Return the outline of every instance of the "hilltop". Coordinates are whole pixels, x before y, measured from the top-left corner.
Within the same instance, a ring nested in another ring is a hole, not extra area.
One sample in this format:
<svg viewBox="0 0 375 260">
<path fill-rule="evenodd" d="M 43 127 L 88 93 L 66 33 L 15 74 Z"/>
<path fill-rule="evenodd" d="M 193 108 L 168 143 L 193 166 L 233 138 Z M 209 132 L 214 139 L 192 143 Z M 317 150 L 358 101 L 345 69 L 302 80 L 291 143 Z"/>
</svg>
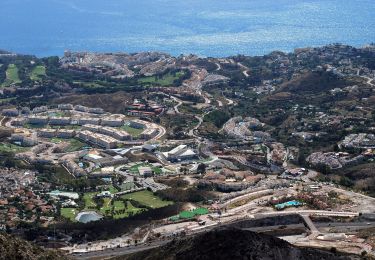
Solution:
<svg viewBox="0 0 375 260">
<path fill-rule="evenodd" d="M 338 255 L 333 253 L 314 249 L 300 248 L 293 246 L 287 242 L 278 238 L 249 231 L 245 231 L 234 229 L 224 229 L 222 230 L 216 230 L 201 234 L 191 238 L 187 238 L 173 241 L 162 247 L 134 254 L 129 256 L 125 256 L 114 258 L 114 260 L 134 260 L 138 259 L 151 260 L 172 260 L 176 259 L 183 260 L 187 259 L 191 260 L 196 259 L 254 259 L 261 260 L 272 259 L 276 260 L 281 259 L 322 260 L 326 259 L 333 260 L 360 259 L 359 257 Z"/>
<path fill-rule="evenodd" d="M 47 259 L 52 260 L 56 259 L 62 260 L 67 258 L 60 253 L 56 251 L 49 250 L 43 249 L 31 243 L 16 237 L 1 233 L 0 236 L 0 259 L 8 260 L 11 259 L 26 260 L 43 259 Z"/>
</svg>

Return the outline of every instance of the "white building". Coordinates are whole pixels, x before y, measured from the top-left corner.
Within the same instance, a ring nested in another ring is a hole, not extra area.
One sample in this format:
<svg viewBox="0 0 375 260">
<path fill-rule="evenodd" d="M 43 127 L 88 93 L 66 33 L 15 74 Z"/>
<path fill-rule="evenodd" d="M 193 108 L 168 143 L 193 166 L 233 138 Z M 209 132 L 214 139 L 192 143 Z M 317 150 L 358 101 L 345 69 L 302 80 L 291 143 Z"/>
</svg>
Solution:
<svg viewBox="0 0 375 260">
<path fill-rule="evenodd" d="M 56 137 L 56 130 L 54 129 L 39 129 L 37 133 L 38 137 L 47 138 L 52 138 Z"/>
<path fill-rule="evenodd" d="M 14 108 L 15 109 L 3 109 L 2 111 L 2 115 L 5 116 L 11 117 L 15 117 L 19 115 L 19 111 L 18 110 Z"/>
<path fill-rule="evenodd" d="M 153 137 L 157 136 L 157 135 L 159 132 L 160 131 L 156 128 L 148 128 L 144 130 L 141 134 L 141 138 L 144 139 L 148 140 L 153 138 Z"/>
<path fill-rule="evenodd" d="M 38 144 L 38 141 L 35 135 L 33 134 L 20 133 L 16 133 L 11 135 L 11 141 L 14 142 L 18 142 L 23 146 L 34 146 Z"/>
<path fill-rule="evenodd" d="M 46 106 L 39 106 L 41 107 L 36 107 L 33 109 L 33 113 L 35 114 L 38 113 L 42 113 L 47 111 L 48 109 L 48 107 Z"/>
<path fill-rule="evenodd" d="M 75 107 L 71 104 L 59 104 L 58 107 L 58 109 L 63 110 L 73 110 L 74 108 Z"/>
<path fill-rule="evenodd" d="M 100 123 L 100 119 L 98 118 L 83 117 L 78 119 L 78 125 L 85 125 L 89 124 L 94 125 L 99 125 Z"/>
<path fill-rule="evenodd" d="M 57 131 L 57 135 L 55 135 L 59 138 L 67 138 L 65 139 L 73 138 L 76 134 L 77 133 L 73 130 L 65 129 L 61 129 Z"/>
<path fill-rule="evenodd" d="M 106 112 L 101 108 L 89 108 L 88 111 L 89 113 L 98 114 L 103 114 Z"/>
<path fill-rule="evenodd" d="M 87 130 L 82 130 L 84 131 L 79 132 L 78 137 L 79 138 L 86 142 L 89 142 L 105 148 L 108 149 L 116 148 L 117 146 L 117 140 L 111 137 L 97 133 L 92 132 Z"/>
<path fill-rule="evenodd" d="M 124 125 L 124 121 L 123 118 L 117 117 L 104 117 L 106 118 L 102 118 L 101 123 L 101 125 L 105 126 L 118 127 L 122 126 Z"/>
<path fill-rule="evenodd" d="M 139 174 L 143 177 L 149 177 L 153 176 L 153 172 L 151 168 L 152 167 L 140 167 L 138 168 Z"/>
<path fill-rule="evenodd" d="M 74 105 L 74 110 L 82 112 L 88 112 L 88 107 L 80 105 L 76 105 L 75 107 Z"/>
<path fill-rule="evenodd" d="M 131 139 L 131 135 L 129 135 L 126 131 L 110 127 L 103 127 L 100 129 L 100 133 L 110 136 L 117 139 L 118 140 L 122 141 L 129 140 Z"/>
<path fill-rule="evenodd" d="M 164 152 L 163 154 L 168 160 L 173 161 L 178 161 L 189 160 L 195 158 L 197 155 L 193 150 L 189 148 L 185 145 L 181 145 L 176 147 L 175 148 L 168 152 Z"/>
</svg>

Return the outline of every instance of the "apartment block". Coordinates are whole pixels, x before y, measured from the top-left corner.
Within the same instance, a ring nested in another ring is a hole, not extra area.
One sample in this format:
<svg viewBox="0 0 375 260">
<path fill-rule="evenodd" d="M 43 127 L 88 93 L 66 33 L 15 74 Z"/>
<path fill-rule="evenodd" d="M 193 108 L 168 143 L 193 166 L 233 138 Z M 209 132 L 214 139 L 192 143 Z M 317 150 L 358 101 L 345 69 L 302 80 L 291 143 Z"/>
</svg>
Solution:
<svg viewBox="0 0 375 260">
<path fill-rule="evenodd" d="M 52 138 L 56 137 L 56 130 L 54 129 L 39 129 L 37 133 L 38 137 L 47 138 Z"/>
<path fill-rule="evenodd" d="M 54 125 L 69 125 L 71 122 L 71 118 L 69 117 L 51 117 L 49 120 L 49 124 Z"/>
<path fill-rule="evenodd" d="M 29 117 L 28 118 L 28 123 L 32 124 L 36 124 L 43 125 L 48 124 L 49 118 L 46 116 L 31 116 Z"/>
<path fill-rule="evenodd" d="M 100 119 L 98 118 L 82 117 L 84 118 L 79 118 L 78 121 L 78 125 L 85 125 L 89 124 L 94 125 L 100 125 Z"/>
</svg>

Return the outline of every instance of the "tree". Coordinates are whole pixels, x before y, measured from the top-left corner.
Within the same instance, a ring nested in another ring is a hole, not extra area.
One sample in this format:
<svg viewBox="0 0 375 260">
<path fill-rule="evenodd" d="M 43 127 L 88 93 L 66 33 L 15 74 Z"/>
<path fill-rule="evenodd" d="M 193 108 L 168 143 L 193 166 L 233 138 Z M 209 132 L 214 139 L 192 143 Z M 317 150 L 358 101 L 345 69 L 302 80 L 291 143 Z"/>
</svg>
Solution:
<svg viewBox="0 0 375 260">
<path fill-rule="evenodd" d="M 206 171 L 206 165 L 204 163 L 200 163 L 198 166 L 197 171 L 198 174 L 204 174 Z"/>
</svg>

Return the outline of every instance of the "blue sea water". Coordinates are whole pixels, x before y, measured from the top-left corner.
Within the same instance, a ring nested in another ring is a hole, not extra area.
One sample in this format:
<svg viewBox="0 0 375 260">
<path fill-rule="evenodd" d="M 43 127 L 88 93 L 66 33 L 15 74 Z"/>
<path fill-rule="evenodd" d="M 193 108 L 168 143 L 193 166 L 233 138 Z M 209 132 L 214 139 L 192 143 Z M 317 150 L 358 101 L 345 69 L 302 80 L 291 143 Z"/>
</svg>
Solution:
<svg viewBox="0 0 375 260">
<path fill-rule="evenodd" d="M 64 50 L 83 50 L 104 52 L 115 51 L 135 52 L 153 50 L 164 51 L 175 55 L 193 53 L 198 55 L 219 57 L 240 54 L 255 55 L 267 53 L 274 50 L 291 51 L 296 47 L 317 46 L 338 42 L 357 46 L 361 46 L 375 41 L 375 0 L 0 0 L 0 48 L 21 53 L 32 54 L 39 56 L 62 55 Z"/>
</svg>

